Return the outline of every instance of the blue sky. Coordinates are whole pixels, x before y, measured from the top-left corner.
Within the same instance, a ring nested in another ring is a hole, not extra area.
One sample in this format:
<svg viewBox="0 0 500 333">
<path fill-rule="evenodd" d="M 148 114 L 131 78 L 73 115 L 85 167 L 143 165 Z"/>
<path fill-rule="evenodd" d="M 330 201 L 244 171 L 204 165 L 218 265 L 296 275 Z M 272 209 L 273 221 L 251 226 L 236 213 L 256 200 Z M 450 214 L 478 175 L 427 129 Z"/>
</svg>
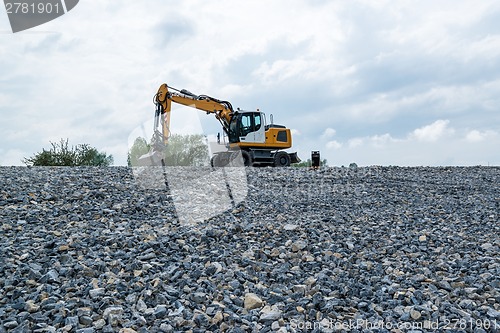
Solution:
<svg viewBox="0 0 500 333">
<path fill-rule="evenodd" d="M 306 1 L 205 1 L 125 0 L 117 2 L 85 0 L 64 16 L 32 29 L 12 35 L 5 11 L 0 10 L 0 131 L 0 165 L 22 165 L 21 158 L 30 156 L 62 138 L 69 138 L 71 144 L 87 143 L 114 156 L 116 165 L 124 165 L 130 139 L 153 115 L 152 97 L 161 83 L 230 101 L 234 106 L 247 110 L 259 109 L 293 130 L 294 150 L 305 160 L 312 150 L 319 150 L 332 166 L 348 165 L 352 162 L 363 165 L 500 165 L 500 7 L 499 1 Z M 173 109 L 172 129 L 174 133 L 200 132 L 212 136 L 221 130 L 214 117 L 181 106 Z"/>
</svg>

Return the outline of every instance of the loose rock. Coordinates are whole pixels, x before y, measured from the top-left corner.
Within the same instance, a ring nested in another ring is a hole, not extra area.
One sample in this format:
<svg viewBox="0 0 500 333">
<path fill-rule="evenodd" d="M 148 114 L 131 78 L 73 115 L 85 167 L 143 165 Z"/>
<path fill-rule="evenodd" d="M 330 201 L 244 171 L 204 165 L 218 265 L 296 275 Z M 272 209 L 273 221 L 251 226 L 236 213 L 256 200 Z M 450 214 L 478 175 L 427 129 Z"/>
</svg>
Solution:
<svg viewBox="0 0 500 333">
<path fill-rule="evenodd" d="M 244 302 L 244 308 L 247 310 L 251 310 L 256 309 L 262 307 L 264 303 L 260 297 L 253 293 L 248 293 L 245 295 Z"/>
<path fill-rule="evenodd" d="M 151 181 L 156 187 L 141 186 L 130 168 L 44 168 L 0 167 L 0 332 L 173 332 L 190 330 L 194 332 L 289 331 L 293 323 L 327 324 L 331 319 L 340 323 L 350 320 L 428 323 L 465 317 L 471 323 L 500 320 L 500 281 L 498 277 L 500 238 L 498 207 L 500 172 L 498 167 L 359 167 L 353 168 L 326 168 L 315 170 L 296 168 L 244 168 L 237 181 L 222 182 L 233 170 L 194 169 L 188 172 L 167 168 L 167 176 L 185 180 L 185 186 L 179 190 L 171 180 L 167 191 L 162 169 L 153 173 Z M 485 328 L 473 327 L 469 331 L 484 332 Z M 228 205 L 221 211 L 217 206 L 218 202 Z M 232 189 L 234 205 L 227 194 Z M 190 220 L 179 215 L 190 213 Z"/>
</svg>

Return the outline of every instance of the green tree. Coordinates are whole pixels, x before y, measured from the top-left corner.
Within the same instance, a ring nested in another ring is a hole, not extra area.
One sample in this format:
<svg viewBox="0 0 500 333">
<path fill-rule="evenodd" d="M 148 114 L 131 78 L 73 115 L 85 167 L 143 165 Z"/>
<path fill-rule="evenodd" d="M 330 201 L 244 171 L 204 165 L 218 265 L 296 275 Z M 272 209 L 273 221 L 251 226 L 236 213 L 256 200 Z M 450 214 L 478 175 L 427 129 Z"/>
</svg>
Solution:
<svg viewBox="0 0 500 333">
<path fill-rule="evenodd" d="M 165 164 L 168 166 L 206 166 L 209 162 L 209 153 L 207 144 L 205 142 L 205 138 L 202 134 L 186 135 L 173 134 L 169 139 L 169 141 L 165 151 Z"/>
<path fill-rule="evenodd" d="M 164 152 L 164 160 L 166 166 L 204 166 L 209 165 L 209 153 L 207 144 L 205 142 L 205 136 L 200 134 L 186 135 L 174 134 L 170 136 L 167 146 L 166 145 Z M 138 160 L 141 156 L 149 152 L 152 145 L 143 138 L 138 137 L 129 151 L 128 156 L 128 166 L 135 166 L 139 165 Z"/>
<path fill-rule="evenodd" d="M 32 157 L 24 158 L 22 162 L 28 166 L 110 166 L 113 162 L 113 157 L 105 153 L 101 152 L 87 144 L 80 144 L 76 146 L 69 146 L 68 140 L 61 139 L 59 143 L 50 142 L 51 146 L 49 150 L 42 149 L 42 151 L 35 154 Z"/>
<path fill-rule="evenodd" d="M 307 159 L 307 161 L 301 161 L 300 163 L 292 164 L 293 167 L 310 167 L 312 166 L 312 162 L 311 159 Z M 328 165 L 327 160 L 328 159 L 324 159 L 320 161 L 320 166 L 326 166 Z"/>
<path fill-rule="evenodd" d="M 137 137 L 135 140 L 133 145 L 129 151 L 128 154 L 127 162 L 129 167 L 132 166 L 137 166 L 139 157 L 149 152 L 150 148 L 150 146 L 145 139 L 141 137 Z"/>
</svg>

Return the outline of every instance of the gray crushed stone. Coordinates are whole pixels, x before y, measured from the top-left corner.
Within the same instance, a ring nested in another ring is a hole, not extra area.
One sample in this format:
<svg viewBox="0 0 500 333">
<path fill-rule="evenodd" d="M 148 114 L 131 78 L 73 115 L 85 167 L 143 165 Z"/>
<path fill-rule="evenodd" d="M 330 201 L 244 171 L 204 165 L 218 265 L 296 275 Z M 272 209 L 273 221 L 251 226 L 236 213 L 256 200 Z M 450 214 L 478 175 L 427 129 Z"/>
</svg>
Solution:
<svg viewBox="0 0 500 333">
<path fill-rule="evenodd" d="M 241 203 L 204 221 L 191 224 L 180 223 L 170 194 L 165 190 L 139 188 L 130 168 L 44 168 L 0 167 L 0 332 L 174 332 L 179 331 L 206 332 L 324 332 L 343 331 L 360 332 L 435 331 L 500 332 L 500 189 L 500 167 L 377 167 L 298 169 L 246 168 L 247 196 Z M 214 197 L 206 201 L 207 208 L 218 199 Z"/>
</svg>

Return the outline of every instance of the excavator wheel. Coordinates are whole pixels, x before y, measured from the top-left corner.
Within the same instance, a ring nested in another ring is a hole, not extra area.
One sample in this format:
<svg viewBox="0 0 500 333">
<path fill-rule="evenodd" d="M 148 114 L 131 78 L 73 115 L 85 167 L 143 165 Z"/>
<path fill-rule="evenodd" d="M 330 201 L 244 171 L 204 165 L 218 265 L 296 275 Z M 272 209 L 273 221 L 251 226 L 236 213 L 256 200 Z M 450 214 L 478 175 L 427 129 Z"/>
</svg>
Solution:
<svg viewBox="0 0 500 333">
<path fill-rule="evenodd" d="M 242 150 L 241 152 L 243 160 L 244 167 L 245 166 L 252 166 L 253 164 L 252 156 L 251 155 L 248 151 Z"/>
<path fill-rule="evenodd" d="M 290 166 L 290 162 L 291 162 L 290 156 L 286 152 L 282 151 L 280 151 L 276 153 L 274 157 L 274 166 L 277 167 L 285 167 Z"/>
<path fill-rule="evenodd" d="M 223 152 L 224 153 L 220 153 L 214 154 L 214 155 L 211 159 L 211 166 L 216 168 L 219 167 L 226 167 L 230 165 L 231 163 L 231 159 L 232 155 L 231 153 Z"/>
<path fill-rule="evenodd" d="M 220 154 L 216 154 L 214 155 L 213 155 L 210 161 L 210 163 L 213 168 L 218 167 L 222 167 L 221 155 Z"/>
</svg>

